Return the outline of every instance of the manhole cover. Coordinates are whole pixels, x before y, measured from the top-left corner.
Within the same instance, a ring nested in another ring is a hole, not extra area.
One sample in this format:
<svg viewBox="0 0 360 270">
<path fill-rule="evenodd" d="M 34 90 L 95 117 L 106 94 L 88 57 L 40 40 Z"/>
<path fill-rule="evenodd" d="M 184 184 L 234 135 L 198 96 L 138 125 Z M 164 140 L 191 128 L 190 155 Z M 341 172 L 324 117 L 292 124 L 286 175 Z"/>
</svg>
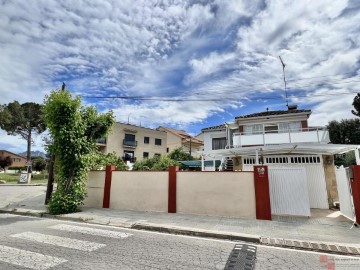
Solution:
<svg viewBox="0 0 360 270">
<path fill-rule="evenodd" d="M 244 244 L 236 244 L 234 248 L 230 254 L 229 258 L 225 266 L 224 270 L 253 270 L 255 267 L 255 261 L 257 248 L 255 246 Z"/>
</svg>

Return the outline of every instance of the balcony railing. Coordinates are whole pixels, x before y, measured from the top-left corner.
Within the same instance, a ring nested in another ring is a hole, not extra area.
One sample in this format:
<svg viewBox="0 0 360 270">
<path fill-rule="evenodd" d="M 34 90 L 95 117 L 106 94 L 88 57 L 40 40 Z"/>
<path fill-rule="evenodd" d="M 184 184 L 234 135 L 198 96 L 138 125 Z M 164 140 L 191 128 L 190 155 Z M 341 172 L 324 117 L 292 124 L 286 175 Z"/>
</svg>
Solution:
<svg viewBox="0 0 360 270">
<path fill-rule="evenodd" d="M 137 146 L 137 141 L 134 141 L 126 140 L 124 138 L 123 143 L 124 146 L 135 147 Z"/>
<path fill-rule="evenodd" d="M 272 144 L 295 143 L 330 143 L 329 134 L 327 129 L 323 127 L 313 127 L 309 128 L 305 128 L 293 130 L 261 132 L 252 134 L 246 133 L 239 133 L 233 135 L 233 142 L 231 147 L 238 147 L 260 145 Z"/>
<path fill-rule="evenodd" d="M 137 158 L 135 157 L 123 156 L 122 159 L 124 162 L 129 161 L 131 163 L 135 163 Z"/>
<path fill-rule="evenodd" d="M 106 138 L 101 138 L 97 139 L 96 143 L 101 144 L 106 144 Z"/>
</svg>

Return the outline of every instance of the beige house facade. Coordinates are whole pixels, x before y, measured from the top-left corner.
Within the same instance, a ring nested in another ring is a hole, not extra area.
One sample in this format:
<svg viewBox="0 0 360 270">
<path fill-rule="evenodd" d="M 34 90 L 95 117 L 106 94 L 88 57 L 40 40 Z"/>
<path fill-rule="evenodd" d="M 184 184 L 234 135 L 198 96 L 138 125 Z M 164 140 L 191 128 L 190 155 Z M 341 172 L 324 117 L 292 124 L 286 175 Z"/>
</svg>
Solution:
<svg viewBox="0 0 360 270">
<path fill-rule="evenodd" d="M 167 135 L 167 151 L 170 152 L 176 148 L 182 147 L 184 151 L 190 153 L 193 157 L 198 158 L 201 156 L 196 152 L 198 151 L 202 151 L 204 147 L 204 145 L 203 141 L 198 138 L 194 137 L 187 133 L 183 130 L 179 130 L 162 126 L 161 126 L 157 128 L 157 130 L 165 132 Z"/>
<path fill-rule="evenodd" d="M 6 150 L 0 150 L 0 158 L 5 158 L 9 156 L 11 158 L 12 162 L 11 166 L 8 167 L 25 167 L 27 159 L 23 157 L 14 153 L 10 152 Z"/>
<path fill-rule="evenodd" d="M 114 153 L 128 163 L 133 163 L 137 160 L 141 160 L 145 158 L 151 158 L 155 156 L 161 156 L 167 153 L 167 136 L 165 132 L 149 128 L 129 124 L 123 123 L 115 123 L 107 138 L 100 139 L 97 144 L 100 151 L 106 154 L 115 152 Z"/>
</svg>

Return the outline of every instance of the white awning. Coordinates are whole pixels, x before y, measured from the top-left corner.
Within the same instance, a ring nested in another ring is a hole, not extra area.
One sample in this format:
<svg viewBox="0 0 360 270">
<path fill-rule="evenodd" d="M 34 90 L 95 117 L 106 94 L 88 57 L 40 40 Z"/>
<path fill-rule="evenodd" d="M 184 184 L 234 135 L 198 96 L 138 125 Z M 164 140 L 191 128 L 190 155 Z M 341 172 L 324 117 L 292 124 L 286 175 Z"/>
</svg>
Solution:
<svg viewBox="0 0 360 270">
<path fill-rule="evenodd" d="M 359 149 L 360 145 L 331 144 L 317 144 L 305 143 L 301 144 L 301 143 L 296 144 L 292 144 L 270 145 L 259 146 L 243 147 L 215 150 L 207 151 L 198 151 L 198 153 L 204 157 L 214 158 L 225 157 L 248 156 L 255 156 L 258 150 L 258 154 L 267 155 L 299 154 L 303 154 L 310 155 L 308 154 L 319 155 L 328 155 L 341 154 Z"/>
</svg>

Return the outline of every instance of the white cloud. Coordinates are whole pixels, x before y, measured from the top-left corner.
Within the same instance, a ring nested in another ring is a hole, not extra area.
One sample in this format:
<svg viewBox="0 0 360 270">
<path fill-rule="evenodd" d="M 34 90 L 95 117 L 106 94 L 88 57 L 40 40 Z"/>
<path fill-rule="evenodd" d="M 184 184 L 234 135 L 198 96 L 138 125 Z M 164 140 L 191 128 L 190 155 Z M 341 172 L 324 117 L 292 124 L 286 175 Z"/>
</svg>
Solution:
<svg viewBox="0 0 360 270">
<path fill-rule="evenodd" d="M 360 14 L 354 1 L 245 1 L 236 0 L 192 1 L 175 0 L 167 1 L 115 1 L 107 0 L 85 1 L 56 0 L 37 1 L 30 4 L 22 0 L 6 1 L 0 0 L 0 87 L 1 104 L 16 100 L 41 102 L 45 93 L 55 88 L 59 88 L 63 80 L 74 93 L 84 95 L 103 95 L 169 97 L 219 100 L 208 102 L 132 102 L 105 100 L 85 100 L 97 104 L 103 110 L 114 108 L 119 119 L 127 121 L 127 115 L 136 122 L 163 124 L 177 123 L 184 126 L 203 123 L 211 116 L 227 114 L 229 110 L 246 109 L 247 100 L 257 97 L 283 95 L 282 72 L 278 56 L 282 56 L 285 62 L 290 95 L 310 96 L 294 99 L 301 107 L 314 108 L 310 122 L 315 125 L 326 124 L 329 120 L 351 117 L 350 111 L 353 95 L 329 96 L 325 93 L 358 92 L 358 80 L 360 65 Z M 6 138 L 1 134 L 0 139 L 8 141 L 15 145 L 14 137 Z M 323 96 L 311 97 L 320 91 L 325 91 Z M 349 74 L 333 77 L 320 77 L 345 73 Z M 278 104 L 282 100 L 274 100 L 273 105 Z M 254 112 L 261 108 L 251 108 Z"/>
</svg>

